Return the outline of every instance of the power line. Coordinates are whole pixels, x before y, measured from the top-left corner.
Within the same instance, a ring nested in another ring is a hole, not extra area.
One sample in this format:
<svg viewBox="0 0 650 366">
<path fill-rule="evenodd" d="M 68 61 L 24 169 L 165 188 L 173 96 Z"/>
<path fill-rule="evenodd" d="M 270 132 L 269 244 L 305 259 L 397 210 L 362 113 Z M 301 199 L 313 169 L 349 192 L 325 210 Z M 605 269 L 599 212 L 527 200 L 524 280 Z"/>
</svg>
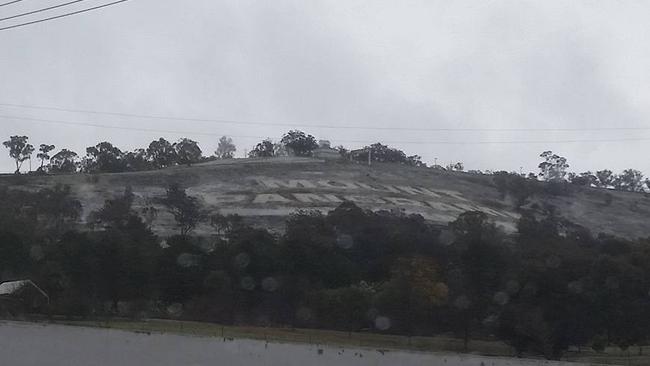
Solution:
<svg viewBox="0 0 650 366">
<path fill-rule="evenodd" d="M 22 17 L 34 14 L 51 10 L 62 7 L 85 1 L 88 1 L 86 0 L 74 0 L 76 1 L 72 1 L 65 3 L 44 8 L 39 9 L 15 15 L 3 18 L 0 18 L 0 21 L 3 21 Z"/>
<path fill-rule="evenodd" d="M 334 129 L 382 130 L 393 131 L 430 131 L 443 132 L 447 131 L 451 132 L 456 131 L 497 132 L 523 132 L 528 131 L 532 132 L 553 131 L 575 132 L 580 131 L 623 131 L 628 130 L 633 131 L 650 130 L 650 126 L 646 127 L 596 127 L 574 128 L 450 128 L 424 127 L 420 128 L 412 127 L 386 127 L 351 125 L 338 126 L 329 124 L 316 124 L 273 122 L 251 121 L 220 119 L 195 118 L 187 117 L 179 117 L 156 115 L 98 111 L 94 110 L 76 109 L 18 104 L 6 103 L 0 103 L 0 106 L 14 107 L 41 110 L 47 110 L 74 113 L 80 113 L 126 117 L 163 120 L 175 121 L 212 123 L 242 125 L 269 126 L 296 127 Z"/>
<path fill-rule="evenodd" d="M 63 14 L 33 21 L 14 25 L 0 28 L 0 31 L 2 31 L 16 28 L 30 25 L 48 21 L 75 15 L 96 10 L 114 5 L 125 2 L 130 0 L 119 0 L 113 2 L 84 9 L 73 12 Z"/>
<path fill-rule="evenodd" d="M 0 8 L 1 7 L 9 5 L 23 1 L 24 0 L 16 0 L 12 1 L 0 4 Z"/>
<path fill-rule="evenodd" d="M 441 140 L 419 141 L 381 141 L 382 143 L 391 144 L 441 145 L 479 145 L 502 144 L 546 144 L 569 143 L 595 143 L 618 142 L 650 141 L 650 137 L 646 138 L 631 138 L 589 139 L 551 140 L 512 140 L 490 141 L 447 141 Z M 0 119 L 11 119 L 50 124 L 65 125 L 83 127 L 89 127 L 130 131 L 146 132 L 165 133 L 184 135 L 192 135 L 218 137 L 222 136 L 222 134 L 208 132 L 176 130 L 143 128 L 105 125 L 94 123 L 87 123 L 67 121 L 14 116 L 0 115 Z M 378 140 L 348 140 L 336 139 L 336 141 L 350 143 L 374 143 Z M 229 135 L 229 137 L 263 139 L 269 136 Z"/>
</svg>

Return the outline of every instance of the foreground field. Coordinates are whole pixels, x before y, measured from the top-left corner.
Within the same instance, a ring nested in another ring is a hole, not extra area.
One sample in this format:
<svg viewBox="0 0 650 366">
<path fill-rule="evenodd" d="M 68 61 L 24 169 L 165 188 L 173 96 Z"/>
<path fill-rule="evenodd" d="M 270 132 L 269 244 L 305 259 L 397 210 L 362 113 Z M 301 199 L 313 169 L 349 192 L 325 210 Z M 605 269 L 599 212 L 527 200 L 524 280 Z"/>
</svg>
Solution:
<svg viewBox="0 0 650 366">
<path fill-rule="evenodd" d="M 220 341 L 253 340 L 276 344 L 300 344 L 311 347 L 354 348 L 385 352 L 389 351 L 442 352 L 450 354 L 461 353 L 465 350 L 462 340 L 451 337 L 409 337 L 368 333 L 345 332 L 307 329 L 273 328 L 230 326 L 197 322 L 159 320 L 141 321 L 116 320 L 104 321 L 55 321 L 53 325 L 60 326 L 73 326 L 87 328 L 99 328 L 123 331 L 144 335 L 159 335 L 163 334 L 207 338 L 215 338 Z M 640 365 L 650 364 L 650 347 L 646 346 L 640 349 L 636 346 L 625 351 L 612 347 L 600 353 L 587 349 L 567 353 L 563 360 L 588 364 Z M 499 357 L 512 357 L 514 353 L 511 347 L 501 342 L 485 340 L 471 340 L 469 344 L 469 353 L 476 355 Z M 38 323 L 45 326 L 49 323 Z"/>
<path fill-rule="evenodd" d="M 163 330 L 165 322 L 129 323 L 116 322 L 109 325 L 113 328 L 129 328 L 133 331 L 56 324 L 5 322 L 0 324 L 0 340 L 4 348 L 0 355 L 0 364 L 17 366 L 40 365 L 63 366 L 73 365 L 96 366 L 116 365 L 131 366 L 231 365 L 235 366 L 276 365 L 315 365 L 374 366 L 393 365 L 435 365 L 444 364 L 450 366 L 488 365 L 497 366 L 529 366 L 546 365 L 551 366 L 588 365 L 583 363 L 553 362 L 507 358 L 383 349 L 366 346 L 306 344 L 227 337 L 198 337 L 219 329 L 199 326 L 194 323 L 167 324 L 167 330 L 182 325 L 184 334 L 151 332 L 141 330 L 145 328 Z M 261 334 L 252 328 L 241 328 L 241 335 Z M 282 332 L 275 331 L 264 333 L 266 337 L 280 336 Z M 234 329 L 224 329 L 224 333 Z"/>
</svg>

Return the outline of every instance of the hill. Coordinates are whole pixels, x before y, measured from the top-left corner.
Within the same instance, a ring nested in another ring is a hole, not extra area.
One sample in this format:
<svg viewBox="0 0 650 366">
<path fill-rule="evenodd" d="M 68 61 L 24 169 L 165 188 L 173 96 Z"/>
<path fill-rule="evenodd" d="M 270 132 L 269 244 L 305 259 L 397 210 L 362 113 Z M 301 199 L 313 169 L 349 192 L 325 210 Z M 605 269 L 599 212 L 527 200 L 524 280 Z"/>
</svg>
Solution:
<svg viewBox="0 0 650 366">
<path fill-rule="evenodd" d="M 252 224 L 281 230 L 286 216 L 299 209 L 329 211 L 344 201 L 351 201 L 363 208 L 374 210 L 400 210 L 408 214 L 420 214 L 427 220 L 443 226 L 465 211 L 479 210 L 487 213 L 498 225 L 511 232 L 515 230 L 519 214 L 514 199 L 499 192 L 494 185 L 492 176 L 378 163 L 369 166 L 337 161 L 328 161 L 305 158 L 271 158 L 267 159 L 238 159 L 206 163 L 188 167 L 182 166 L 161 170 L 124 173 L 87 175 L 17 176 L 7 175 L 0 178 L 0 186 L 30 191 L 61 184 L 71 186 L 73 194 L 83 205 L 82 225 L 89 213 L 101 207 L 105 200 L 120 194 L 127 186 L 131 187 L 136 197 L 135 206 L 138 210 L 154 207 L 157 214 L 149 219 L 157 234 L 167 235 L 176 231 L 174 219 L 158 201 L 170 184 L 179 183 L 191 195 L 197 196 L 208 213 L 239 214 Z M 571 187 L 570 191 L 559 194 L 537 194 L 528 199 L 524 208 L 540 212 L 551 207 L 558 216 L 589 229 L 594 233 L 602 232 L 632 239 L 650 236 L 650 227 L 646 224 L 650 214 L 650 200 L 647 195 L 584 187 Z M 211 228 L 205 224 L 196 229 L 196 234 L 208 234 Z"/>
</svg>

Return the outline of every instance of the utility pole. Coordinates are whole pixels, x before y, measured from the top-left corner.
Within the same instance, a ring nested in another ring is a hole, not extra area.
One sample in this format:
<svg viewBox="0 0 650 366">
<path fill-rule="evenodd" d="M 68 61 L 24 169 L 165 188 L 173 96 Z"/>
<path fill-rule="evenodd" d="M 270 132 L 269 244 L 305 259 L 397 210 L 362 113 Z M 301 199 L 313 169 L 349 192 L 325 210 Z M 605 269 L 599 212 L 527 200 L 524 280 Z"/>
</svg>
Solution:
<svg viewBox="0 0 650 366">
<path fill-rule="evenodd" d="M 371 151 L 372 151 L 370 147 L 368 150 L 368 164 L 370 167 L 371 163 Z"/>
</svg>

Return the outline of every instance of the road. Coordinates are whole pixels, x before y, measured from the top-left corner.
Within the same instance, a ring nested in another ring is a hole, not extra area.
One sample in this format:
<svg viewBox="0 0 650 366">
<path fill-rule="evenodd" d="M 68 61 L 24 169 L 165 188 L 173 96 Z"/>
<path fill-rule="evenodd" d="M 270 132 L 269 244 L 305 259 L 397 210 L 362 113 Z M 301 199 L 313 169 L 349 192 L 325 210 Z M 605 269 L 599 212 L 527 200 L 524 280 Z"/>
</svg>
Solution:
<svg viewBox="0 0 650 366">
<path fill-rule="evenodd" d="M 12 322 L 1 322 L 0 327 L 0 342 L 2 349 L 0 356 L 0 365 L 25 366 L 107 366 L 111 365 L 130 366 L 204 366 L 212 365 L 245 366 L 296 366 L 313 365 L 376 366 L 391 365 L 414 366 L 419 365 L 472 366 L 577 366 L 581 364 L 460 355 L 362 349 L 295 344 L 269 343 L 262 341 L 185 336 L 170 334 L 151 334 L 92 328 Z"/>
</svg>

